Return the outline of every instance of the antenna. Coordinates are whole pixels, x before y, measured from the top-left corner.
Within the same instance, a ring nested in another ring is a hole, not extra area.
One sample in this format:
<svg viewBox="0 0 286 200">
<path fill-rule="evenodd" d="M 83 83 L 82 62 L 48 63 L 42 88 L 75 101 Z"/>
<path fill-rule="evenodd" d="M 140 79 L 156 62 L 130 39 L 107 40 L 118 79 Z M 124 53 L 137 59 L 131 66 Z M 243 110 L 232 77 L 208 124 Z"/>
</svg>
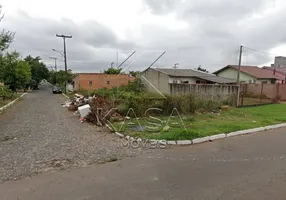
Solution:
<svg viewBox="0 0 286 200">
<path fill-rule="evenodd" d="M 179 64 L 180 63 L 175 63 L 173 67 L 173 68 L 177 69 Z"/>
</svg>

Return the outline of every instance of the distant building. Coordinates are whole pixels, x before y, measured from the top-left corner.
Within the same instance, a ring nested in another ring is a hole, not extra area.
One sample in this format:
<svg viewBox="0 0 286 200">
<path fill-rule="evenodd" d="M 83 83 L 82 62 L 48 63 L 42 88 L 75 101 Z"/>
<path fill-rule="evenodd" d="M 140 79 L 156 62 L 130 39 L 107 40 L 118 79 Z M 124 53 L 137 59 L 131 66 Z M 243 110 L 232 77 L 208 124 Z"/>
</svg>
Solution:
<svg viewBox="0 0 286 200">
<path fill-rule="evenodd" d="M 274 65 L 272 65 L 273 67 L 280 68 L 286 68 L 286 57 L 280 56 L 276 57 L 275 56 Z"/>
<path fill-rule="evenodd" d="M 171 84 L 232 84 L 236 82 L 236 80 L 235 79 L 220 77 L 216 76 L 216 75 L 190 69 L 183 69 L 161 68 L 149 68 L 139 74 L 143 75 L 146 79 L 145 80 L 142 76 L 141 79 L 146 87 L 147 87 L 148 91 L 154 92 L 158 89 L 161 93 L 170 94 L 171 92 Z"/>
<path fill-rule="evenodd" d="M 279 82 L 281 82 L 285 80 L 285 76 L 284 76 L 280 74 L 274 74 L 273 71 L 264 69 L 257 66 L 241 66 L 240 69 L 240 82 L 249 83 L 264 83 L 273 84 Z M 213 73 L 215 74 L 222 77 L 237 79 L 238 70 L 238 66 L 236 65 L 229 65 L 221 69 Z"/>
<path fill-rule="evenodd" d="M 78 73 L 74 79 L 73 80 L 74 86 L 74 90 L 84 89 L 85 90 L 97 90 L 103 88 L 111 89 L 115 87 L 119 87 L 123 85 L 127 85 L 130 81 L 134 81 L 135 79 L 136 78 L 126 74 L 122 74 L 118 76 L 117 74 L 113 74 L 93 73 Z"/>
</svg>

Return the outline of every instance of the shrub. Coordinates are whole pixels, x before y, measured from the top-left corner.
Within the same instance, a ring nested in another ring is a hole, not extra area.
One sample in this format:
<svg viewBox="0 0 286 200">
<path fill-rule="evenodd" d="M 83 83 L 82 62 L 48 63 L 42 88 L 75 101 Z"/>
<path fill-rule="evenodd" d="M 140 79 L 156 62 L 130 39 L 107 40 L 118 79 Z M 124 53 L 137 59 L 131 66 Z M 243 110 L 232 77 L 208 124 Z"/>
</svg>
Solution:
<svg viewBox="0 0 286 200">
<path fill-rule="evenodd" d="M 0 98 L 2 98 L 4 100 L 10 98 L 14 97 L 13 96 L 13 92 L 6 86 L 0 86 Z"/>
</svg>

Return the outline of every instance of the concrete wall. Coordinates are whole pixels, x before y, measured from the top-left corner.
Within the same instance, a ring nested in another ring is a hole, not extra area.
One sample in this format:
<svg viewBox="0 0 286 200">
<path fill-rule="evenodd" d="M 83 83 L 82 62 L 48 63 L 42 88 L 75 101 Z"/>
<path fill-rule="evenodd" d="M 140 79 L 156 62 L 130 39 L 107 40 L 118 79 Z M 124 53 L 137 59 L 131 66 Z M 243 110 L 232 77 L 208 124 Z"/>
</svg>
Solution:
<svg viewBox="0 0 286 200">
<path fill-rule="evenodd" d="M 139 76 L 146 87 L 148 91 L 153 92 L 157 92 L 158 89 L 161 93 L 170 94 L 170 87 L 168 83 L 169 83 L 169 75 L 162 73 L 150 68 L 150 69 L 147 70 L 141 73 L 148 81 L 147 81 L 143 78 L 140 76 Z M 154 89 L 155 86 L 156 89 Z M 153 87 L 152 86 L 153 84 Z"/>
<path fill-rule="evenodd" d="M 93 73 L 87 74 L 89 73 L 82 73 L 84 74 L 79 74 L 73 79 L 75 87 L 75 90 L 83 89 L 86 90 L 97 90 L 103 88 L 111 89 L 118 86 L 119 87 L 123 85 L 127 85 L 130 81 L 134 81 L 136 77 L 129 77 L 129 75 L 123 74 L 118 76 L 118 75 L 109 74 Z"/>
<path fill-rule="evenodd" d="M 204 99 L 215 101 L 222 101 L 226 100 L 231 97 L 229 96 L 234 96 L 236 97 L 238 93 L 239 86 L 235 85 L 225 85 L 205 84 L 170 84 L 171 93 L 172 95 L 191 94 L 195 94 Z"/>
<path fill-rule="evenodd" d="M 279 96 L 280 100 L 286 101 L 286 84 L 246 84 L 241 88 L 244 88 L 243 91 L 244 92 L 246 96 L 251 94 L 258 95 L 265 95 L 267 98 L 272 99 L 277 99 Z"/>
<path fill-rule="evenodd" d="M 237 79 L 237 70 L 230 68 L 228 68 L 216 74 L 219 76 L 227 78 Z M 249 83 L 249 80 L 253 81 L 251 82 L 257 81 L 256 78 L 249 75 L 245 73 L 241 72 L 240 75 L 240 81 L 244 82 Z"/>
<path fill-rule="evenodd" d="M 261 83 L 268 84 L 272 84 L 271 79 L 257 79 L 255 83 L 260 84 Z"/>
<path fill-rule="evenodd" d="M 197 78 L 185 77 L 169 77 L 169 79 L 168 83 L 174 83 L 174 81 L 177 81 L 177 83 L 182 83 L 187 81 L 189 84 L 196 84 L 197 79 L 198 80 Z"/>
</svg>

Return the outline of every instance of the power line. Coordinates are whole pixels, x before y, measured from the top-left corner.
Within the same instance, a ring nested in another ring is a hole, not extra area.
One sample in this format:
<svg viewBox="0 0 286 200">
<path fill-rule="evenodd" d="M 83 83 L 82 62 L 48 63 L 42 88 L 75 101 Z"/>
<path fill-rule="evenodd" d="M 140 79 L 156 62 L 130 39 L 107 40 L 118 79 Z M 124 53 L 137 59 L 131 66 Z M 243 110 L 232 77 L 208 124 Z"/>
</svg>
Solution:
<svg viewBox="0 0 286 200">
<path fill-rule="evenodd" d="M 244 49 L 247 49 L 257 52 L 268 55 L 276 56 L 280 56 L 278 54 L 274 54 L 267 52 L 262 51 L 255 49 L 249 47 L 243 46 Z"/>
</svg>

